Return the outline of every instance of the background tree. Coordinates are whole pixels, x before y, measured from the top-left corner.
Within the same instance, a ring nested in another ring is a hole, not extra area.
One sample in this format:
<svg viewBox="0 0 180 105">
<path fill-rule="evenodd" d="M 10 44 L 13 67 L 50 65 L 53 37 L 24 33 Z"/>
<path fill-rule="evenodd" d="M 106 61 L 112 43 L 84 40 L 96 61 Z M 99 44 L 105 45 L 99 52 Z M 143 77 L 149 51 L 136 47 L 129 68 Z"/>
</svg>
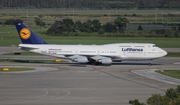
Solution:
<svg viewBox="0 0 180 105">
<path fill-rule="evenodd" d="M 40 33 L 41 31 L 41 27 L 43 27 L 47 24 L 44 22 L 40 20 L 42 19 L 38 18 L 35 18 L 35 21 L 36 25 L 40 26 Z"/>
<path fill-rule="evenodd" d="M 51 26 L 46 32 L 46 34 L 53 35 L 61 35 L 62 33 L 62 27 L 61 26 L 62 22 L 60 21 L 55 21 Z"/>
<path fill-rule="evenodd" d="M 180 30 L 180 24 L 178 27 L 178 30 Z"/>
<path fill-rule="evenodd" d="M 118 18 L 114 20 L 114 22 L 117 26 L 118 30 L 123 31 L 124 31 L 128 22 L 127 18 L 117 17 Z"/>
<path fill-rule="evenodd" d="M 169 105 L 168 102 L 169 104 L 169 99 L 167 97 L 163 96 L 162 96 L 159 94 L 154 94 L 147 100 L 147 104 L 150 105 Z"/>
<path fill-rule="evenodd" d="M 173 25 L 172 28 L 172 30 L 177 30 L 177 29 L 176 25 Z"/>
<path fill-rule="evenodd" d="M 130 99 L 129 104 L 136 105 L 146 105 L 144 103 L 140 103 L 139 100 L 135 99 L 136 100 L 131 100 Z"/>
<path fill-rule="evenodd" d="M 35 18 L 35 21 L 36 25 L 41 26 L 39 27 L 43 27 L 47 24 L 44 22 L 39 18 Z"/>
<path fill-rule="evenodd" d="M 100 28 L 98 32 L 98 34 L 104 34 L 105 32 L 103 28 Z"/>
<path fill-rule="evenodd" d="M 19 19 L 9 19 L 5 21 L 4 24 L 7 25 L 14 25 L 14 22 L 23 22 L 23 20 Z"/>
<path fill-rule="evenodd" d="M 93 32 L 98 32 L 101 27 L 101 24 L 99 20 L 93 20 L 92 23 L 93 28 Z"/>
<path fill-rule="evenodd" d="M 76 21 L 74 24 L 74 28 L 77 32 L 78 31 L 82 30 L 82 22 L 80 21 Z"/>
<path fill-rule="evenodd" d="M 83 26 L 81 30 L 82 32 L 86 32 L 90 33 L 94 31 L 93 30 L 92 21 L 90 20 L 85 21 L 87 22 L 83 22 L 82 26 Z"/>
<path fill-rule="evenodd" d="M 174 35 L 177 39 L 179 37 L 178 32 L 175 32 Z"/>
<path fill-rule="evenodd" d="M 65 32 L 65 31 L 70 32 L 74 32 L 75 30 L 73 24 L 74 26 L 74 23 L 72 19 L 66 18 L 68 19 L 63 19 L 62 21 L 61 28 L 62 26 L 62 31 Z"/>
<path fill-rule="evenodd" d="M 165 96 L 173 100 L 178 97 L 178 94 L 176 90 L 172 88 L 168 89 L 167 88 Z"/>
<path fill-rule="evenodd" d="M 115 24 L 111 23 L 107 22 L 109 23 L 107 23 L 103 26 L 106 33 L 107 32 L 114 32 L 112 33 L 117 32 L 117 29 Z"/>
<path fill-rule="evenodd" d="M 180 84 L 178 87 L 177 85 L 176 91 L 178 94 L 179 96 L 180 94 Z"/>
<path fill-rule="evenodd" d="M 143 28 L 140 24 L 138 27 L 138 30 L 143 30 Z"/>
<path fill-rule="evenodd" d="M 175 105 L 180 105 L 180 85 L 175 89 L 171 88 L 166 90 L 165 95 L 161 96 L 163 95 L 157 94 L 152 94 L 152 96 L 146 101 L 147 105 Z M 133 105 L 146 105 L 146 104 L 141 103 L 137 100 L 130 100 L 129 103 Z"/>
</svg>

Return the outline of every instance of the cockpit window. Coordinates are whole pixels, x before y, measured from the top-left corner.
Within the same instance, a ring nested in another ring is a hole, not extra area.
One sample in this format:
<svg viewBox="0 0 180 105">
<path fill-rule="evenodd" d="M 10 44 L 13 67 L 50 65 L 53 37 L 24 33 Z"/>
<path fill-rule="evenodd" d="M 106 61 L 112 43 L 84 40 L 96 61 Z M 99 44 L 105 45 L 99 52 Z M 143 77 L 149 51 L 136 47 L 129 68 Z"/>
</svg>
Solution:
<svg viewBox="0 0 180 105">
<path fill-rule="evenodd" d="M 155 45 L 153 45 L 153 47 L 158 47 Z"/>
</svg>

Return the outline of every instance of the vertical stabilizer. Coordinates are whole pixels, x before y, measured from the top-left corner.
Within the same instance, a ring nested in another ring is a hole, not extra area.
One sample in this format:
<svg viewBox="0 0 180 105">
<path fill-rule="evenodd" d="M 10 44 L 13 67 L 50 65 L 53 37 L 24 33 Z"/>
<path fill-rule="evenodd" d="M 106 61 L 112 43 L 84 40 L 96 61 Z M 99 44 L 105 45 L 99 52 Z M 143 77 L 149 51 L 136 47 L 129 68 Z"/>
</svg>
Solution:
<svg viewBox="0 0 180 105">
<path fill-rule="evenodd" d="M 48 44 L 43 40 L 34 32 L 28 27 L 23 23 L 21 22 L 15 22 L 15 25 L 18 32 L 20 38 L 23 44 Z"/>
</svg>

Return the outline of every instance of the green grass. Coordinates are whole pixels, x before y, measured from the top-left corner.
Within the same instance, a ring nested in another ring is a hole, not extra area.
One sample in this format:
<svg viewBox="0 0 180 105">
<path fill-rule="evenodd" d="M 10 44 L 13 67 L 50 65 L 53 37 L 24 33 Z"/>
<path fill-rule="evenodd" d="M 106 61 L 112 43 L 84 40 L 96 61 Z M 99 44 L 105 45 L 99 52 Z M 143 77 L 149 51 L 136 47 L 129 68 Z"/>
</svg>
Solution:
<svg viewBox="0 0 180 105">
<path fill-rule="evenodd" d="M 35 53 L 31 52 L 17 52 L 21 54 L 20 55 L 33 56 L 33 55 L 37 56 L 41 56 L 42 54 Z M 4 53 L 6 54 L 2 54 L 5 55 L 15 55 L 15 53 Z"/>
<path fill-rule="evenodd" d="M 28 63 L 53 63 L 55 61 L 51 60 L 8 60 L 11 62 L 15 62 Z"/>
<path fill-rule="evenodd" d="M 164 70 L 164 72 L 160 72 L 159 70 L 155 72 L 160 73 L 164 75 L 165 75 L 179 79 L 180 79 L 180 70 Z"/>
<path fill-rule="evenodd" d="M 23 71 L 36 70 L 33 68 L 14 68 L 4 67 L 4 68 L 0 68 L 0 72 L 10 72 L 19 71 Z M 6 68 L 10 69 L 7 71 L 3 71 L 3 69 Z"/>
<path fill-rule="evenodd" d="M 60 62 L 56 62 L 55 60 L 17 60 L 9 59 L 8 61 L 11 62 L 15 62 L 28 63 L 55 63 L 68 62 L 64 60 L 60 60 Z M 3 62 L 3 61 L 7 61 L 6 59 L 2 60 L 4 59 L 0 60 Z"/>
<path fill-rule="evenodd" d="M 180 57 L 180 52 L 170 52 L 164 57 Z"/>
<path fill-rule="evenodd" d="M 60 62 L 56 62 L 54 58 L 54 60 L 20 60 L 6 59 L 0 59 L 0 62 L 8 62 L 6 61 L 11 62 L 15 62 L 28 63 L 55 63 L 68 62 L 64 60 L 60 60 Z M 56 60 L 58 60 L 57 58 Z"/>
<path fill-rule="evenodd" d="M 7 59 L 0 59 L 0 63 L 1 62 L 7 61 Z"/>
<path fill-rule="evenodd" d="M 101 36 L 96 33 L 82 33 L 86 35 L 87 36 L 51 36 L 43 34 L 41 34 L 41 32 L 45 32 L 48 28 L 41 28 L 41 31 L 39 26 L 31 26 L 32 30 L 35 32 L 43 39 L 48 43 L 51 44 L 101 44 L 118 43 L 153 43 L 160 47 L 165 48 L 180 48 L 180 44 L 176 44 L 180 42 L 180 38 L 156 38 L 138 37 L 111 37 Z M 0 26 L 0 46 L 9 46 L 14 45 L 18 46 L 21 42 L 18 35 L 16 30 L 14 26 Z M 128 30 L 128 34 L 133 32 L 129 31 Z M 70 35 L 72 34 L 68 34 L 66 35 Z M 81 32 L 80 34 L 82 34 Z"/>
</svg>

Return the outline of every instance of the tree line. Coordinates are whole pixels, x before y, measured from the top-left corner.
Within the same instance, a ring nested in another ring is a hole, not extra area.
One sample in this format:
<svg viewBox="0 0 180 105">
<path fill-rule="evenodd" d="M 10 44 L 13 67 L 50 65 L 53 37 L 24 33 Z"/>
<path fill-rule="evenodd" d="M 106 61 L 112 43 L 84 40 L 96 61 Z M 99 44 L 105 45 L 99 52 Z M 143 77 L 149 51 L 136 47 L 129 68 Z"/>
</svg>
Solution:
<svg viewBox="0 0 180 105">
<path fill-rule="evenodd" d="M 73 20 L 68 18 L 66 19 L 64 19 L 60 21 L 55 21 L 47 31 L 46 33 L 50 35 L 60 35 L 65 32 L 83 32 L 87 33 L 98 32 L 98 34 L 104 34 L 105 32 L 112 33 L 119 32 L 123 32 L 125 30 L 126 26 L 126 25 L 128 22 L 129 21 L 125 18 L 119 17 L 116 17 L 118 18 L 113 21 L 115 22 L 109 22 L 103 25 L 101 24 L 99 20 L 88 20 L 84 22 L 78 21 L 74 22 Z M 41 21 L 40 23 L 42 23 Z"/>
<path fill-rule="evenodd" d="M 147 99 L 146 103 L 142 103 L 138 101 L 140 100 L 134 99 L 136 100 L 131 100 L 130 99 L 129 104 L 134 105 L 180 105 L 180 84 L 176 89 L 172 88 L 166 90 L 165 95 L 156 94 L 152 94 L 152 95 L 151 97 Z"/>
<path fill-rule="evenodd" d="M 175 25 L 170 28 L 172 29 L 155 29 L 145 30 L 142 28 L 144 27 L 139 24 L 137 30 L 130 30 L 126 29 L 126 27 L 129 22 L 126 18 L 118 16 L 113 22 L 108 22 L 104 24 L 100 23 L 100 21 L 98 20 L 88 20 L 83 22 L 81 21 L 73 21 L 72 19 L 66 18 L 56 21 L 52 24 L 46 24 L 46 23 L 42 21 L 40 17 L 36 18 L 35 19 L 34 21 L 37 26 L 43 27 L 49 27 L 47 31 L 43 32 L 44 33 L 48 35 L 67 36 L 78 36 L 97 35 L 103 36 L 118 37 L 157 37 L 174 38 L 172 37 L 178 38 L 180 37 L 179 35 L 180 29 L 180 25 Z M 4 22 L 5 23 L 0 22 L 0 24 L 4 26 L 7 25 L 14 25 L 14 22 L 23 22 L 23 20 L 21 19 L 9 19 Z"/>
<path fill-rule="evenodd" d="M 1 0 L 0 4 L 0 8 L 8 7 L 17 8 L 70 8 L 87 9 L 111 9 L 128 8 L 140 8 L 138 9 L 145 8 L 179 8 L 180 6 L 180 0 Z"/>
</svg>

